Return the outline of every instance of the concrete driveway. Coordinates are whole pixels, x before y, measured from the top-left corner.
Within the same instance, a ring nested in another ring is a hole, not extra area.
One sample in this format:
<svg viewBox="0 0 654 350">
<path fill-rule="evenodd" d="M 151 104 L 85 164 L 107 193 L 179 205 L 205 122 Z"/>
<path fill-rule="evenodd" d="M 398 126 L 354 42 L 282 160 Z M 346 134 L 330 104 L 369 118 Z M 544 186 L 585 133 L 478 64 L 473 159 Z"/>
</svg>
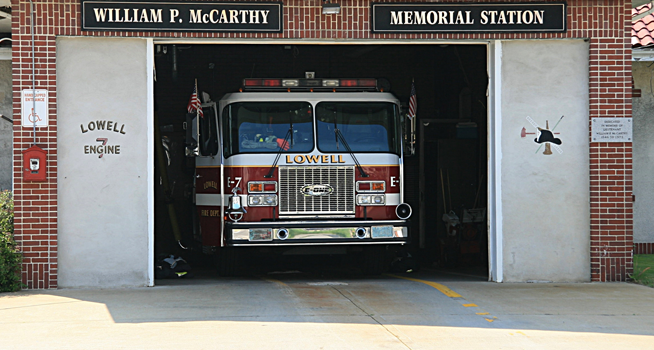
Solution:
<svg viewBox="0 0 654 350">
<path fill-rule="evenodd" d="M 485 282 L 482 278 L 430 271 L 412 274 L 390 275 L 368 278 L 356 274 L 276 273 L 244 278 L 197 277 L 192 279 L 158 281 L 158 287 L 129 289 L 30 291 L 0 294 L 0 349 L 392 349 L 622 349 L 654 349 L 654 289 L 627 283 L 583 284 L 501 284 Z"/>
</svg>

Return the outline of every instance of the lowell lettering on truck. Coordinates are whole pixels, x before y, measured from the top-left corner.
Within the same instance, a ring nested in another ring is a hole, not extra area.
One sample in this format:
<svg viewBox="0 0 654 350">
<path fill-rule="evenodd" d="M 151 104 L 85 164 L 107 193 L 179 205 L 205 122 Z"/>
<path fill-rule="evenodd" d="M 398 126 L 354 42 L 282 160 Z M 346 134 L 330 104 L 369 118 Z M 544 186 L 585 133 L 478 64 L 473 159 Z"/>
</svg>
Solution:
<svg viewBox="0 0 654 350">
<path fill-rule="evenodd" d="M 203 251 L 216 256 L 220 274 L 233 275 L 248 263 L 244 253 L 282 255 L 305 254 L 352 255 L 363 272 L 374 274 L 382 272 L 385 251 L 398 248 L 410 242 L 409 220 L 413 209 L 404 202 L 402 114 L 399 101 L 378 79 L 319 79 L 310 77 L 299 79 L 244 79 L 242 89 L 225 95 L 217 102 L 202 103 L 203 118 L 192 112 L 186 118 L 194 130 L 188 134 L 186 154 L 196 158 L 195 202 L 199 221 Z"/>
</svg>

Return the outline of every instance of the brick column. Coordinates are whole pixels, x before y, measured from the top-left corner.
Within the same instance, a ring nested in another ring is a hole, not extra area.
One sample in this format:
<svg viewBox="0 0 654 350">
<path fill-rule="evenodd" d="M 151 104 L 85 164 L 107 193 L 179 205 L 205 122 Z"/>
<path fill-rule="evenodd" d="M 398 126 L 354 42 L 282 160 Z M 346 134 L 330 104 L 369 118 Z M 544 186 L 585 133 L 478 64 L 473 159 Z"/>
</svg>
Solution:
<svg viewBox="0 0 654 350">
<path fill-rule="evenodd" d="M 35 52 L 35 66 L 32 65 L 32 38 L 29 2 L 12 0 L 12 40 L 14 140 L 13 167 L 15 211 L 15 237 L 23 254 L 22 282 L 30 289 L 48 289 L 57 287 L 57 149 L 56 104 L 56 51 L 54 35 L 47 33 L 53 30 L 45 25 L 52 24 L 52 4 L 34 2 L 35 33 L 34 38 Z M 21 90 L 32 89 L 33 67 L 36 89 L 47 89 L 49 93 L 49 118 L 48 127 L 36 127 L 36 145 L 48 152 L 46 161 L 47 173 L 47 182 L 24 182 L 22 172 L 22 151 L 32 146 L 34 141 L 33 129 L 21 126 Z"/>
<path fill-rule="evenodd" d="M 591 280 L 596 281 L 625 281 L 633 271 L 633 211 L 632 188 L 632 143 L 598 143 L 591 140 L 590 147 L 591 248 Z M 591 38 L 590 47 L 590 117 L 631 118 L 631 44 L 626 34 L 630 32 L 626 29 L 623 36 Z M 627 10 L 624 19 L 625 27 L 631 23 L 627 21 Z"/>
</svg>

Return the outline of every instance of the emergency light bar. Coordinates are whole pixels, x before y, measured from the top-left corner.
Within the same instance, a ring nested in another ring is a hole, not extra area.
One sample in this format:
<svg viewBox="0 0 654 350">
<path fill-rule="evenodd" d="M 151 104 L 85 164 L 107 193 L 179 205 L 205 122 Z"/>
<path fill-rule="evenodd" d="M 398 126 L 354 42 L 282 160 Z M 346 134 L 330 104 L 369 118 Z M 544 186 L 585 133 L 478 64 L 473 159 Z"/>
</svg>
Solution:
<svg viewBox="0 0 654 350">
<path fill-rule="evenodd" d="M 284 90 L 321 91 L 349 90 L 364 91 L 373 91 L 384 90 L 378 88 L 378 83 L 377 79 L 370 78 L 350 79 L 321 79 L 313 78 L 291 79 L 283 79 L 275 78 L 271 79 L 265 78 L 247 78 L 243 80 L 243 90 L 256 91 Z"/>
</svg>

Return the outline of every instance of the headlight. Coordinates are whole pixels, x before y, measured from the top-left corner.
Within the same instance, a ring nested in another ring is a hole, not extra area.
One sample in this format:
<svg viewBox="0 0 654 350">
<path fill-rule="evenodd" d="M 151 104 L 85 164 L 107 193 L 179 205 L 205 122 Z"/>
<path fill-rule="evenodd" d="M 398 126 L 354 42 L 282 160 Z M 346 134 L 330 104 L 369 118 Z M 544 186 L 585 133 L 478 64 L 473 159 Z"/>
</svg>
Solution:
<svg viewBox="0 0 654 350">
<path fill-rule="evenodd" d="M 262 200 L 261 196 L 250 196 L 249 199 L 249 205 L 252 206 L 261 205 L 262 201 Z"/>
<path fill-rule="evenodd" d="M 357 205 L 385 205 L 385 195 L 381 194 L 377 194 L 379 195 L 357 195 L 356 198 Z"/>
<path fill-rule="evenodd" d="M 277 205 L 277 196 L 275 195 L 273 196 L 269 195 L 267 196 L 263 196 L 264 204 L 267 205 L 272 206 Z"/>
<path fill-rule="evenodd" d="M 276 206 L 277 204 L 277 195 L 274 195 L 268 194 L 266 195 L 249 195 L 248 198 L 248 202 L 249 206 Z"/>
</svg>

